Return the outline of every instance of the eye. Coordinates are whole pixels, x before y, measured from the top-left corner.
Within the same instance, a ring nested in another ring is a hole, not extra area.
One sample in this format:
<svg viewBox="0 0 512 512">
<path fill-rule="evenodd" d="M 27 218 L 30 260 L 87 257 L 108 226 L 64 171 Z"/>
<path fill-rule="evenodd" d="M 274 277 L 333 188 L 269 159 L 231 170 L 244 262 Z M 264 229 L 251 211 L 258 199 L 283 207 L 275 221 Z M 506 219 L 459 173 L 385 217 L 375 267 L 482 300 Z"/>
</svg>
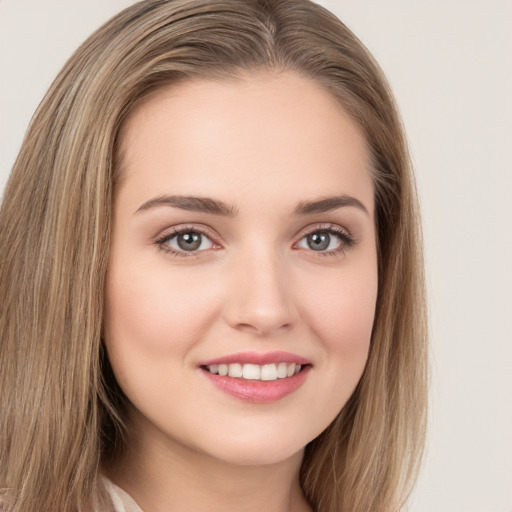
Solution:
<svg viewBox="0 0 512 512">
<path fill-rule="evenodd" d="M 336 253 L 344 250 L 354 244 L 353 238 L 346 232 L 340 228 L 336 227 L 331 227 L 314 230 L 308 233 L 300 239 L 296 246 L 301 249 L 305 249 L 323 253 Z"/>
<path fill-rule="evenodd" d="M 336 250 L 342 243 L 339 236 L 329 232 L 325 231 L 315 231 L 303 237 L 298 243 L 298 247 L 306 249 L 310 249 L 314 251 L 329 251 Z"/>
<path fill-rule="evenodd" d="M 185 230 L 181 230 L 165 236 L 158 240 L 157 243 L 162 249 L 175 253 L 180 253 L 187 252 L 189 253 L 202 251 L 214 248 L 214 244 L 210 238 L 205 234 L 196 230 L 187 229 Z"/>
</svg>

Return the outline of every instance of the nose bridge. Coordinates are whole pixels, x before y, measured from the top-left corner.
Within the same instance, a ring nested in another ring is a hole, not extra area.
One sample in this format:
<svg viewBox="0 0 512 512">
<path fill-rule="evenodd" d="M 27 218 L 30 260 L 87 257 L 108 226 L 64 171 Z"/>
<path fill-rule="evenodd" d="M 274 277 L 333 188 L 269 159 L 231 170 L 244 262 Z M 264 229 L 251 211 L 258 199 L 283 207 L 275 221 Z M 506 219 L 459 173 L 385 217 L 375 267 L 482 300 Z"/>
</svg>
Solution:
<svg viewBox="0 0 512 512">
<path fill-rule="evenodd" d="M 237 255 L 232 276 L 230 296 L 228 308 L 228 321 L 232 327 L 253 331 L 261 335 L 265 335 L 277 330 L 290 327 L 295 319 L 292 289 L 286 263 L 275 247 L 268 245 L 256 244 L 257 246 L 242 251 Z"/>
</svg>

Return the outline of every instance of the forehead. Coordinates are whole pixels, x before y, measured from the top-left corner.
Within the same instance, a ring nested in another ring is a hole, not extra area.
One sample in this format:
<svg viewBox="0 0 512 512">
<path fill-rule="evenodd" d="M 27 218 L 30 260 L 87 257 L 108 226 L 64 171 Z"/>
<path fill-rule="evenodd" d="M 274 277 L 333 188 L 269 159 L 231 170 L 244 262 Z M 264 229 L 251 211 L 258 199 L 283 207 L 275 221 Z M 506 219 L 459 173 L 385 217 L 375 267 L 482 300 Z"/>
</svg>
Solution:
<svg viewBox="0 0 512 512">
<path fill-rule="evenodd" d="M 222 196 L 229 191 L 252 190 L 271 195 L 280 192 L 283 202 L 288 192 L 295 196 L 328 195 L 339 192 L 360 195 L 370 208 L 373 201 L 373 188 L 370 176 L 370 161 L 365 139 L 360 129 L 332 94 L 312 80 L 292 72 L 274 72 L 266 71 L 245 75 L 233 80 L 193 80 L 160 89 L 138 106 L 124 124 L 120 138 L 122 185 L 138 190 L 138 195 L 164 193 L 185 193 Z M 262 184 L 268 187 L 262 192 Z"/>
</svg>

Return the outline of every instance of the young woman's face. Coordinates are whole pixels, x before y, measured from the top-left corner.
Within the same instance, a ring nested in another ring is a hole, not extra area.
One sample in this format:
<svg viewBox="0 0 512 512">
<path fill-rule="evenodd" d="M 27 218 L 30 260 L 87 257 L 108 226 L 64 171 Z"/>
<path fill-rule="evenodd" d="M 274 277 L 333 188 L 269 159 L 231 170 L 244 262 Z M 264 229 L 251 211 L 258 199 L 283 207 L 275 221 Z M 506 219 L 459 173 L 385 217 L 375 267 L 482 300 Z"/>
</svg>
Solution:
<svg viewBox="0 0 512 512">
<path fill-rule="evenodd" d="M 329 425 L 352 394 L 366 363 L 374 317 L 377 288 L 377 262 L 373 188 L 370 176 L 369 157 L 361 131 L 329 93 L 308 79 L 295 74 L 262 72 L 234 81 L 194 81 L 164 90 L 140 106 L 128 120 L 122 132 L 122 178 L 116 194 L 113 234 L 106 290 L 105 342 L 116 379 L 131 403 L 129 414 L 135 434 L 146 439 L 158 439 L 159 445 L 206 455 L 236 464 L 260 464 L 285 460 L 298 452 Z"/>
</svg>

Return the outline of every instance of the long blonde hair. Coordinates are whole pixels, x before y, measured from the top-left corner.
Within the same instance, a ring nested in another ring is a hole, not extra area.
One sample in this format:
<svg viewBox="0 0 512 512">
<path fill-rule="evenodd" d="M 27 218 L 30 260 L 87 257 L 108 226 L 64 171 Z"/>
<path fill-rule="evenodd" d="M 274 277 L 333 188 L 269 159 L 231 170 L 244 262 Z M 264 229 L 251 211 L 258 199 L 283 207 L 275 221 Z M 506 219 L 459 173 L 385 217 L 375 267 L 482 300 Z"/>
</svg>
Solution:
<svg viewBox="0 0 512 512">
<path fill-rule="evenodd" d="M 100 464 L 123 446 L 123 397 L 114 380 L 101 341 L 104 302 L 103 293 L 110 238 L 112 198 L 118 170 L 116 151 L 119 130 L 134 106 L 156 88 L 198 77 L 220 79 L 261 68 L 297 71 L 325 87 L 335 95 L 364 132 L 373 161 L 379 258 L 379 289 L 376 315 L 368 363 L 357 389 L 333 423 L 306 448 L 300 479 L 306 497 L 317 512 L 394 512 L 404 504 L 417 474 L 425 435 L 427 363 L 425 308 L 420 232 L 416 194 L 404 134 L 394 102 L 382 72 L 362 43 L 332 14 L 308 0 L 146 0 L 127 8 L 94 33 L 74 54 L 57 77 L 34 116 L 6 188 L 0 212 L 0 483 L 4 496 L 4 511 L 31 512 L 86 510 L 96 489 Z"/>
</svg>

